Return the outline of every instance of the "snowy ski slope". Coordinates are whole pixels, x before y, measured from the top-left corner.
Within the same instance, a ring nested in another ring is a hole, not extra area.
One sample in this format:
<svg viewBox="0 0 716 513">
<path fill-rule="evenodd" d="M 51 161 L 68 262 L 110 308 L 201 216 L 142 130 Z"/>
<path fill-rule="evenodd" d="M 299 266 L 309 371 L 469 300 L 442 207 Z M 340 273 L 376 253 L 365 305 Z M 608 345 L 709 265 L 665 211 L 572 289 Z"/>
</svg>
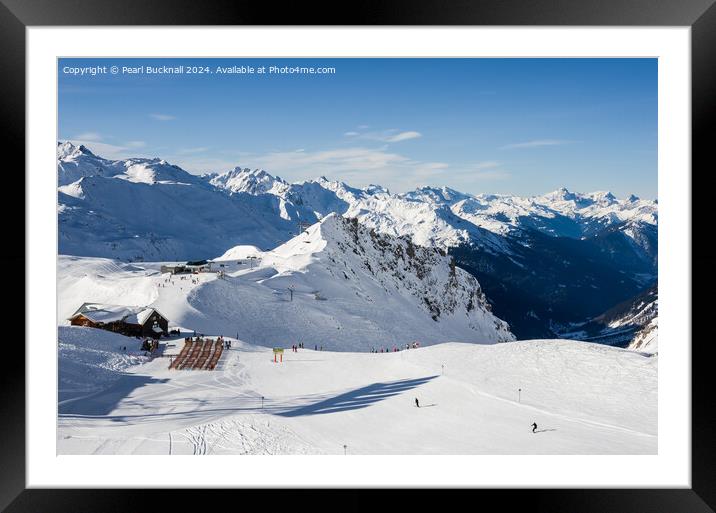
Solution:
<svg viewBox="0 0 716 513">
<path fill-rule="evenodd" d="M 59 405 L 57 448 L 59 454 L 344 454 L 444 454 L 655 454 L 657 450 L 657 359 L 635 352 L 588 343 L 559 340 L 536 340 L 487 345 L 449 343 L 385 354 L 301 350 L 285 352 L 283 363 L 273 363 L 271 349 L 235 341 L 216 371 L 169 371 L 167 357 L 123 369 L 109 386 L 98 383 L 97 390 L 80 400 L 68 401 Z M 61 342 L 92 345 L 90 328 L 64 327 L 60 332 Z M 168 352 L 178 352 L 182 344 L 178 341 Z M 539 425 L 536 434 L 531 432 L 532 421 Z M 88 370 L 96 363 L 86 362 Z M 418 397 L 420 409 L 413 404 Z"/>
</svg>

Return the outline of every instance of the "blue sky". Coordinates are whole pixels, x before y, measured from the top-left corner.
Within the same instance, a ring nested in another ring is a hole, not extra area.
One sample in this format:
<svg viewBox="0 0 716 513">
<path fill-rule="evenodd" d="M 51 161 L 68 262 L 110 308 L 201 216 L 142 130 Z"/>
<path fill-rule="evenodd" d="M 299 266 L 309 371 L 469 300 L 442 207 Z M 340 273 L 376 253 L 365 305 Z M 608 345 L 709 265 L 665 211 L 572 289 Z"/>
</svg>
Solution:
<svg viewBox="0 0 716 513">
<path fill-rule="evenodd" d="M 562 186 L 577 192 L 609 190 L 621 198 L 632 193 L 644 198 L 657 198 L 657 59 L 246 59 L 60 59 L 58 66 L 59 96 L 58 139 L 82 143 L 106 159 L 134 156 L 161 157 L 193 173 L 225 171 L 237 166 L 264 169 L 291 182 L 324 175 L 360 187 L 376 182 L 398 193 L 424 185 L 449 186 L 468 193 L 542 194 Z M 111 74 L 111 66 L 180 66 L 210 67 L 211 74 Z M 335 74 L 269 74 L 269 66 L 333 67 Z M 217 67 L 235 66 L 266 67 L 266 74 L 218 74 Z M 82 76 L 69 73 L 70 69 L 106 65 L 108 73 Z"/>
</svg>

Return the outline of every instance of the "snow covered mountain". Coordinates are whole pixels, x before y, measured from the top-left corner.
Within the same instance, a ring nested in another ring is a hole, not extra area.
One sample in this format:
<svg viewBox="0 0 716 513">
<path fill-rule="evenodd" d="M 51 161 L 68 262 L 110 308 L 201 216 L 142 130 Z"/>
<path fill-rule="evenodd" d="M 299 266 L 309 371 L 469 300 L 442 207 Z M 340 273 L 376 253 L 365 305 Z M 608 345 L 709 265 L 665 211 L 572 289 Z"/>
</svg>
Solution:
<svg viewBox="0 0 716 513">
<path fill-rule="evenodd" d="M 68 141 L 63 143 L 58 143 L 57 150 L 57 161 L 58 183 L 59 186 L 67 185 L 76 181 L 85 176 L 114 176 L 122 172 L 123 167 L 118 162 L 106 160 L 93 154 L 89 149 L 82 145 L 76 146 Z"/>
<path fill-rule="evenodd" d="M 361 303 L 375 311 L 363 317 L 371 320 L 386 319 L 386 326 L 392 323 L 402 324 L 417 311 L 414 322 L 422 324 L 424 312 L 438 325 L 443 337 L 449 332 L 462 333 L 462 340 L 488 342 L 514 340 L 507 324 L 492 315 L 490 306 L 476 279 L 468 273 L 456 267 L 453 259 L 439 249 L 414 245 L 408 237 L 398 238 L 381 234 L 358 223 L 356 219 L 330 214 L 321 221 L 267 255 L 262 262 L 273 265 L 283 275 L 270 278 L 276 283 L 289 282 L 296 292 L 312 293 L 317 299 L 342 298 L 341 303 Z M 424 335 L 433 331 L 433 324 L 420 330 Z M 399 343 L 409 342 L 404 337 L 395 336 Z M 363 307 L 356 305 L 355 313 Z"/>
<path fill-rule="evenodd" d="M 445 187 L 441 189 L 424 187 L 400 196 L 406 200 L 422 202 L 438 206 L 447 206 L 456 216 L 486 230 L 503 235 L 521 228 L 530 228 L 552 236 L 580 237 L 592 234 L 608 226 L 628 221 L 639 221 L 650 224 L 656 224 L 658 220 L 656 201 L 645 201 L 632 196 L 625 200 L 619 200 L 610 192 L 599 192 L 584 194 L 573 193 L 564 188 L 541 196 L 523 197 L 506 195 L 484 194 L 474 196 L 461 193 Z"/>
<path fill-rule="evenodd" d="M 586 323 L 576 326 L 569 332 L 563 334 L 564 336 L 621 347 L 625 347 L 645 353 L 656 353 L 658 349 L 657 341 L 658 323 L 658 286 L 654 285 L 636 296 L 613 307 Z"/>
<path fill-rule="evenodd" d="M 526 198 L 506 195 L 470 195 L 448 188 L 422 187 L 406 193 L 392 194 L 385 188 L 374 185 L 359 190 L 341 182 L 330 181 L 323 177 L 313 180 L 289 184 L 262 171 L 238 168 L 211 179 L 212 184 L 231 193 L 246 192 L 254 195 L 271 194 L 296 207 L 304 218 L 314 216 L 320 218 L 332 212 L 358 218 L 360 222 L 382 232 L 397 236 L 409 235 L 417 244 L 439 246 L 445 248 L 485 237 L 485 231 L 503 236 L 520 229 L 532 229 L 551 236 L 579 238 L 594 235 L 607 228 L 625 223 L 655 226 L 658 222 L 658 206 L 656 201 L 642 200 L 633 196 L 621 201 L 609 192 L 578 194 L 562 189 L 540 196 Z M 639 227 L 624 233 L 628 237 L 639 238 Z"/>
<path fill-rule="evenodd" d="M 84 177 L 109 177 L 126 180 L 130 182 L 147 184 L 166 183 L 198 184 L 202 181 L 196 176 L 186 172 L 177 166 L 158 158 L 149 159 L 141 158 L 133 158 L 120 161 L 107 160 L 97 156 L 83 145 L 76 146 L 68 142 L 58 144 L 57 150 L 58 166 L 58 187 L 74 183 Z"/>
<path fill-rule="evenodd" d="M 629 345 L 628 349 L 645 353 L 658 354 L 658 316 L 655 316 L 637 332 Z"/>
<path fill-rule="evenodd" d="M 562 189 L 540 196 L 526 198 L 502 195 L 470 195 L 447 188 L 424 187 L 402 194 L 393 194 L 377 184 L 359 190 L 344 183 L 321 178 L 290 184 L 264 171 L 238 167 L 228 172 L 198 177 L 160 159 L 130 159 L 114 161 L 98 157 L 85 147 L 58 142 L 58 183 L 61 192 L 60 205 L 73 202 L 62 195 L 72 196 L 89 210 L 99 207 L 96 196 L 84 196 L 85 187 L 77 182 L 85 178 L 102 178 L 155 186 L 139 198 L 132 198 L 135 188 L 130 187 L 125 191 L 116 190 L 114 182 L 109 182 L 102 194 L 113 195 L 125 202 L 135 199 L 153 203 L 165 195 L 175 196 L 166 186 L 189 186 L 187 197 L 172 197 L 177 209 L 193 213 L 200 203 L 203 211 L 216 218 L 234 214 L 226 201 L 203 196 L 200 202 L 192 202 L 190 196 L 223 193 L 235 203 L 242 203 L 271 226 L 263 226 L 262 231 L 276 231 L 262 242 L 254 231 L 242 231 L 233 245 L 271 243 L 278 237 L 283 243 L 292 236 L 287 226 L 294 228 L 300 222 L 313 223 L 333 212 L 358 219 L 361 223 L 383 233 L 398 236 L 408 235 L 416 244 L 446 248 L 479 240 L 497 250 L 504 249 L 499 239 L 520 230 L 535 230 L 550 236 L 578 238 L 595 236 L 609 227 L 615 227 L 636 246 L 644 247 L 643 230 L 658 225 L 658 210 L 656 201 L 641 200 L 633 196 L 620 201 L 610 193 L 579 194 Z M 74 254 L 125 258 L 123 245 L 136 246 L 120 236 L 113 246 L 92 245 L 92 239 L 99 236 L 96 232 L 83 229 L 88 248 Z M 145 225 L 154 220 L 144 212 L 135 213 L 120 209 L 103 215 L 109 224 L 138 224 L 133 222 L 138 216 Z M 209 246 L 205 255 L 183 254 L 181 258 L 206 256 L 214 252 L 210 239 L 205 238 Z M 155 247 L 154 256 L 170 258 L 177 255 L 163 255 Z"/>
<path fill-rule="evenodd" d="M 244 193 L 232 198 L 202 178 L 189 173 L 160 159 L 129 159 L 122 161 L 109 161 L 96 156 L 83 146 L 62 143 L 58 147 L 58 186 L 59 254 L 111 257 L 126 260 L 177 260 L 203 257 L 217 254 L 244 241 L 267 248 L 280 244 L 291 237 L 296 223 L 273 213 L 278 209 L 279 197 L 266 195 L 258 196 Z"/>
<path fill-rule="evenodd" d="M 452 259 L 439 249 L 417 246 L 408 239 L 381 235 L 354 220 L 331 214 L 293 239 L 269 252 L 259 252 L 257 265 L 226 258 L 247 252 L 245 245 L 214 261 L 224 266 L 225 275 L 199 274 L 198 283 L 175 277 L 168 282 L 158 271 L 159 264 L 130 265 L 104 259 L 77 257 L 61 257 L 59 270 L 60 318 L 67 318 L 81 302 L 92 301 L 155 306 L 175 324 L 199 332 L 233 334 L 257 344 L 272 347 L 301 342 L 334 350 L 365 350 L 398 347 L 416 341 L 429 345 L 450 340 L 478 343 L 493 343 L 515 340 L 507 324 L 494 316 L 477 279 L 453 265 Z"/>
<path fill-rule="evenodd" d="M 607 192 L 581 194 L 562 189 L 544 195 L 526 198 L 506 195 L 469 195 L 449 188 L 424 187 L 397 195 L 376 184 L 360 189 L 324 177 L 291 184 L 264 171 L 237 167 L 225 173 L 195 176 L 160 159 L 130 159 L 119 161 L 102 159 L 83 146 L 58 143 L 59 250 L 61 254 L 104 257 L 123 260 L 168 261 L 208 258 L 221 254 L 234 246 L 251 245 L 266 251 L 295 237 L 304 226 L 316 223 L 333 213 L 352 219 L 380 234 L 409 238 L 415 245 L 439 248 L 454 256 L 458 265 L 477 278 L 499 317 L 506 320 L 520 338 L 551 337 L 565 326 L 584 321 L 633 296 L 656 281 L 658 247 L 658 202 L 631 197 L 621 200 Z"/>
<path fill-rule="evenodd" d="M 288 188 L 288 184 L 278 177 L 274 177 L 262 170 L 252 170 L 248 168 L 242 169 L 238 167 L 233 170 L 219 175 L 215 175 L 209 180 L 212 185 L 226 190 L 235 193 L 245 192 L 252 195 L 265 194 L 273 194 L 280 195 Z"/>
<path fill-rule="evenodd" d="M 95 175 L 83 177 L 75 182 L 58 188 L 59 246 L 61 254 L 105 256 L 126 260 L 183 260 L 217 254 L 243 241 L 266 248 L 272 247 L 290 238 L 294 223 L 266 213 L 271 207 L 265 199 L 250 197 L 245 201 L 236 201 L 206 185 L 172 181 L 148 183 Z"/>
</svg>

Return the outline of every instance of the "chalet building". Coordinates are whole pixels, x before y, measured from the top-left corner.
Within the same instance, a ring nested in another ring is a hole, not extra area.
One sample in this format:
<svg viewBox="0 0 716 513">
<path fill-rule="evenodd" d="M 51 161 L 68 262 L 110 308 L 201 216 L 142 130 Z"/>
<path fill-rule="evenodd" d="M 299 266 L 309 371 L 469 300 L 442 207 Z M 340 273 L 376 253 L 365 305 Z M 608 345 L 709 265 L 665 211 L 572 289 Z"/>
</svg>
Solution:
<svg viewBox="0 0 716 513">
<path fill-rule="evenodd" d="M 128 336 L 135 336 L 157 338 L 168 335 L 168 319 L 155 309 L 151 307 L 134 307 L 88 303 L 84 303 L 69 319 L 72 325 L 93 327 L 119 333 Z"/>
<path fill-rule="evenodd" d="M 196 261 L 189 261 L 184 264 L 162 265 L 160 269 L 161 273 L 180 274 L 188 273 L 211 272 L 212 261 L 208 260 L 198 260 Z"/>
<path fill-rule="evenodd" d="M 165 273 L 176 274 L 182 274 L 191 272 L 186 266 L 181 264 L 175 265 L 162 265 L 159 271 L 163 274 Z"/>
<path fill-rule="evenodd" d="M 188 261 L 185 265 L 186 268 L 195 273 L 202 272 L 212 272 L 211 266 L 213 261 L 201 260 L 197 261 Z"/>
</svg>

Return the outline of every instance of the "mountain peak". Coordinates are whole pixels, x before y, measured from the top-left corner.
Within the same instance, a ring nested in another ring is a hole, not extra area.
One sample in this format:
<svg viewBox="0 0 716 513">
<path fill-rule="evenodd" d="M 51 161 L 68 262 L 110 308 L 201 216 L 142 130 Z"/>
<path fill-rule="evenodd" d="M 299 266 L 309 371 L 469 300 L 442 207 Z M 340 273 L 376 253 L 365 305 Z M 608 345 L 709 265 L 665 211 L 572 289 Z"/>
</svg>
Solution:
<svg viewBox="0 0 716 513">
<path fill-rule="evenodd" d="M 213 185 L 228 190 L 233 193 L 244 192 L 255 195 L 268 193 L 273 190 L 284 187 L 287 185 L 280 177 L 274 177 L 262 169 L 258 169 L 242 168 L 238 166 L 233 169 L 224 173 L 216 175 L 209 181 Z"/>
<path fill-rule="evenodd" d="M 419 201 L 425 201 L 427 200 L 436 203 L 442 204 L 447 202 L 451 204 L 458 201 L 471 197 L 470 195 L 457 191 L 446 186 L 439 187 L 431 186 L 421 186 L 412 191 L 403 194 L 402 196 L 410 200 Z"/>
<path fill-rule="evenodd" d="M 570 201 L 574 201 L 577 199 L 577 195 L 569 190 L 565 187 L 561 187 L 557 189 L 544 195 L 544 197 L 554 200 Z"/>
<path fill-rule="evenodd" d="M 367 194 L 372 195 L 385 193 L 386 194 L 390 194 L 390 191 L 386 188 L 380 185 L 374 184 L 370 184 L 364 188 L 363 189 Z"/>
<path fill-rule="evenodd" d="M 332 213 L 302 233 L 272 251 L 270 256 L 264 257 L 264 264 L 278 265 L 282 272 L 276 277 L 283 277 L 296 273 L 292 281 L 312 279 L 309 290 L 320 290 L 328 296 L 347 294 L 357 304 L 375 308 L 374 301 L 379 297 L 388 304 L 398 304 L 410 310 L 416 322 L 428 322 L 421 328 L 429 331 L 433 329 L 448 330 L 457 326 L 471 341 L 486 343 L 515 340 L 507 324 L 492 315 L 486 298 L 477 280 L 465 271 L 455 267 L 452 258 L 437 248 L 416 245 L 408 238 L 383 234 L 360 223 L 357 218 Z"/>
<path fill-rule="evenodd" d="M 58 161 L 68 157 L 76 157 L 81 155 L 94 156 L 94 154 L 85 146 L 81 144 L 80 145 L 76 145 L 69 141 L 59 142 L 58 140 L 57 147 L 57 155 Z"/>
<path fill-rule="evenodd" d="M 596 191 L 588 195 L 590 197 L 594 200 L 603 203 L 612 203 L 618 200 L 612 192 L 608 191 Z"/>
</svg>

